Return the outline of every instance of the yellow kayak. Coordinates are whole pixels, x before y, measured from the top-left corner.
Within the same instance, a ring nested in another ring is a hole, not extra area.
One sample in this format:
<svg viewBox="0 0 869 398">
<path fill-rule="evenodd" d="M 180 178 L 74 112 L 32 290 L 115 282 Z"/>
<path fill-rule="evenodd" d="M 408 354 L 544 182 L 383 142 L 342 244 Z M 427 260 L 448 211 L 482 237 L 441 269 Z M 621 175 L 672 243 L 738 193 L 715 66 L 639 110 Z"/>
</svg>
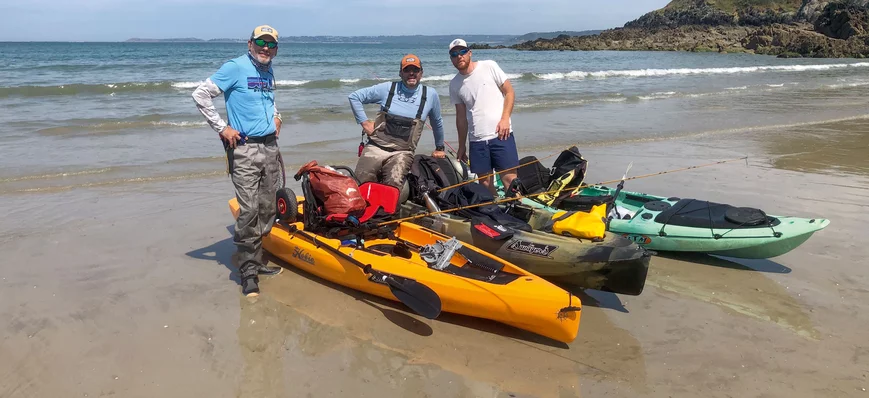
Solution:
<svg viewBox="0 0 869 398">
<path fill-rule="evenodd" d="M 581 313 L 581 300 L 543 279 L 484 251 L 409 222 L 401 222 L 386 236 L 368 236 L 363 240 L 345 240 L 328 238 L 305 230 L 304 213 L 305 196 L 297 196 L 283 187 L 285 201 L 279 200 L 279 206 L 297 206 L 293 219 L 277 222 L 263 241 L 264 249 L 293 266 L 332 282 L 393 301 L 400 301 L 427 317 L 435 318 L 441 309 L 448 312 L 492 320 L 532 332 L 565 343 L 573 341 L 577 335 Z M 420 301 L 438 301 L 431 306 L 408 297 L 402 285 L 421 287 L 433 293 Z M 228 202 L 234 218 L 238 216 L 239 207 L 235 197 Z M 441 258 L 435 258 L 438 253 L 444 254 Z"/>
</svg>

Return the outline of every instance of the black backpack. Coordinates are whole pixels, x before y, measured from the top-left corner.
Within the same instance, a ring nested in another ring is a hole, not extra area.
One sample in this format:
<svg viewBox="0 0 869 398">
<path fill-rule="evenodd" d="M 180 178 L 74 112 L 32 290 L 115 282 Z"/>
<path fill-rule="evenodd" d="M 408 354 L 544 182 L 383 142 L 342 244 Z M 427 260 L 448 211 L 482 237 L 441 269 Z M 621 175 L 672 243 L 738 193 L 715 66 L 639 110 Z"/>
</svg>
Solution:
<svg viewBox="0 0 869 398">
<path fill-rule="evenodd" d="M 551 178 L 549 169 L 541 165 L 535 156 L 526 156 L 519 160 L 520 166 L 517 170 L 517 177 L 519 180 L 519 188 L 521 193 L 525 195 L 541 192 L 543 192 L 549 187 Z"/>
<path fill-rule="evenodd" d="M 462 171 L 456 170 L 451 160 L 447 158 L 440 159 L 425 155 L 417 154 L 414 158 L 408 177 L 411 198 L 415 201 L 421 199 L 423 192 L 431 192 L 443 188 L 457 184 L 467 179 L 467 173 Z"/>
<path fill-rule="evenodd" d="M 552 168 L 550 181 L 556 179 L 573 170 L 577 170 L 573 180 L 574 181 L 580 182 L 584 180 L 587 167 L 587 162 L 581 155 L 577 147 L 573 146 L 567 150 L 563 151 L 554 162 Z M 570 184 L 574 186 L 578 184 Z"/>
</svg>

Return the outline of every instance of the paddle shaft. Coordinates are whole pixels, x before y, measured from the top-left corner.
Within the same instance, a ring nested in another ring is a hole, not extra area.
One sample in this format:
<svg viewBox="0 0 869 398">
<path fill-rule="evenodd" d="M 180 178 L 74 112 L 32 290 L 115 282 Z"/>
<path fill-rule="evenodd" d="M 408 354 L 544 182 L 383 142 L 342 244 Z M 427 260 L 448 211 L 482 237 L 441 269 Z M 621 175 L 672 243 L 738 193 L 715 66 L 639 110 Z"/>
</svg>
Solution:
<svg viewBox="0 0 869 398">
<path fill-rule="evenodd" d="M 394 296 L 400 301 L 419 314 L 429 319 L 434 319 L 440 314 L 442 306 L 439 296 L 429 287 L 412 279 L 396 280 L 392 275 L 373 269 L 370 264 L 364 264 L 354 258 L 327 244 L 320 244 L 314 235 L 296 229 L 295 233 L 309 240 L 319 248 L 325 249 L 361 268 L 367 274 L 371 275 L 378 281 L 387 284 Z"/>
</svg>

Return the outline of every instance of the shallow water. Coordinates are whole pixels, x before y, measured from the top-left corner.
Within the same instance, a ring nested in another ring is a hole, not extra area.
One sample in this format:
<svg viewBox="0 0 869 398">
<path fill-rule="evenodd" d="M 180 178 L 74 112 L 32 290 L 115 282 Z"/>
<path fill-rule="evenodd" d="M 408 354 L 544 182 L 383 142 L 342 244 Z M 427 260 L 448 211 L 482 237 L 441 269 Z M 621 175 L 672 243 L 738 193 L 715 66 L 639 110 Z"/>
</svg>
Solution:
<svg viewBox="0 0 869 398">
<path fill-rule="evenodd" d="M 33 63 L 26 46 L 19 43 L 0 43 L 0 106 L 8 110 L 0 116 L 0 141 L 7 149 L 0 161 L 0 193 L 29 193 L 108 185 L 125 185 L 164 180 L 177 181 L 219 175 L 224 168 L 223 150 L 213 131 L 208 128 L 189 97 L 193 89 L 226 60 L 246 52 L 244 44 L 210 43 L 46 43 L 45 57 Z M 517 95 L 513 120 L 520 148 L 526 151 L 576 143 L 581 147 L 666 139 L 688 135 L 698 141 L 715 134 L 758 131 L 773 128 L 799 130 L 790 146 L 824 133 L 804 124 L 846 119 L 865 114 L 865 99 L 869 91 L 869 62 L 819 59 L 782 59 L 742 54 L 704 54 L 656 52 L 522 52 L 511 50 L 478 50 L 474 59 L 495 59 L 512 78 Z M 283 47 L 275 61 L 278 106 L 286 120 L 280 143 L 287 164 L 296 168 L 314 158 L 321 162 L 354 163 L 360 132 L 350 112 L 347 94 L 356 89 L 397 77 L 394 63 L 403 53 L 414 52 L 424 61 L 426 82 L 440 93 L 448 144 L 456 145 L 454 111 L 449 102 L 447 86 L 455 72 L 441 48 L 428 45 L 410 48 L 379 44 L 300 44 Z M 853 131 L 849 134 L 838 134 L 840 141 L 826 140 L 816 156 L 839 156 L 841 151 L 858 151 L 847 155 L 857 162 L 867 134 Z M 434 140 L 426 134 L 420 142 L 421 150 L 432 150 Z M 215 101 L 223 113 L 222 98 Z M 860 172 L 859 166 L 842 171 Z"/>
</svg>

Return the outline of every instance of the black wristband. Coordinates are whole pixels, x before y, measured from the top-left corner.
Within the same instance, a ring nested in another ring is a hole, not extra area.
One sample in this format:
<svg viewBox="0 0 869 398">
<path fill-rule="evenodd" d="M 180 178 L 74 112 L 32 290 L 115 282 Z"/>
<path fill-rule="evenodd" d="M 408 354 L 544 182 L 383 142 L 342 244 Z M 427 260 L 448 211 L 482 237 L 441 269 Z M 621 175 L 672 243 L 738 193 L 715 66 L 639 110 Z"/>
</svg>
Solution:
<svg viewBox="0 0 869 398">
<path fill-rule="evenodd" d="M 436 146 L 436 151 L 443 151 L 445 150 L 444 146 Z"/>
</svg>

